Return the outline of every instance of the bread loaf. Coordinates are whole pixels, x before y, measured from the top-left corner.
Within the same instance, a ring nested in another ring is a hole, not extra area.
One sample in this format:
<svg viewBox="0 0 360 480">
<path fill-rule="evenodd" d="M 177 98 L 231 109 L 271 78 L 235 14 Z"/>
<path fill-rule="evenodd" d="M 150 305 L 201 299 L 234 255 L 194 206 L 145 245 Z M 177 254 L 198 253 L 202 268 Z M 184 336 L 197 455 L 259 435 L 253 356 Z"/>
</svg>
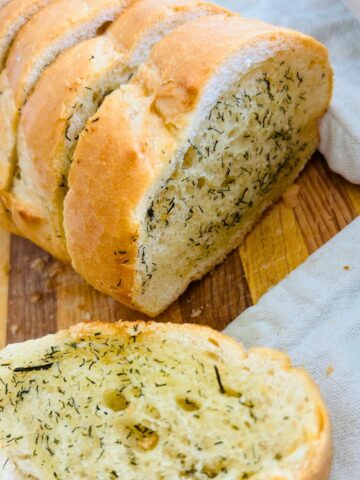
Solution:
<svg viewBox="0 0 360 480">
<path fill-rule="evenodd" d="M 0 354 L 0 443 L 6 460 L 5 473 L 12 466 L 11 480 L 85 479 L 90 480 L 120 479 L 133 480 L 207 479 L 300 480 L 326 480 L 329 474 L 331 454 L 331 434 L 328 416 L 317 388 L 303 370 L 292 367 L 289 358 L 280 352 L 259 348 L 246 351 L 233 340 L 208 328 L 195 326 L 136 322 L 132 323 L 82 325 L 41 339 L 7 347 Z"/>
<path fill-rule="evenodd" d="M 184 23 L 201 16 L 225 12 L 220 8 L 204 2 L 188 0 L 141 0 L 130 5 L 108 29 L 106 34 L 83 42 L 65 52 L 44 72 L 23 109 L 18 133 L 18 165 L 19 177 L 15 178 L 12 193 L 12 212 L 14 221 L 20 232 L 62 260 L 69 261 L 63 229 L 63 202 L 67 187 L 67 177 L 69 168 L 79 135 L 84 128 L 88 118 L 94 114 L 106 95 L 131 79 L 140 64 L 147 60 L 152 46 L 172 30 Z"/>
<path fill-rule="evenodd" d="M 332 73 L 325 48 L 313 39 L 293 31 L 242 18 L 209 4 L 194 0 L 141 0 L 58 0 L 44 8 L 19 31 L 0 79 L 0 208 L 0 220 L 9 230 L 26 236 L 62 260 L 68 261 L 92 285 L 134 309 L 155 317 L 181 294 L 190 282 L 203 276 L 237 246 L 262 213 L 295 179 L 318 145 L 318 122 L 328 106 L 332 88 Z M 117 15 L 130 3 L 129 7 L 107 31 L 102 25 Z"/>
<path fill-rule="evenodd" d="M 328 107 L 332 86 L 332 74 L 325 48 L 313 39 L 299 33 L 235 16 L 218 15 L 198 19 L 176 29 L 154 47 L 149 62 L 141 68 L 129 84 L 109 95 L 89 122 L 80 137 L 69 174 L 69 191 L 65 200 L 65 231 L 68 249 L 74 268 L 92 285 L 131 307 L 155 317 L 181 294 L 190 282 L 203 276 L 237 246 L 262 213 L 295 179 L 318 145 L 318 121 Z"/>
<path fill-rule="evenodd" d="M 104 25 L 115 18 L 126 4 L 128 0 L 59 0 L 45 7 L 22 28 L 15 40 L 8 57 L 6 64 L 6 68 L 2 73 L 0 80 L 0 114 L 1 118 L 0 129 L 0 191 L 10 191 L 16 167 L 16 152 L 17 130 L 20 112 L 43 70 L 64 50 L 86 38 L 95 36 Z"/>
<path fill-rule="evenodd" d="M 53 0 L 14 0 L 2 8 L 1 7 L 0 14 L 0 72 L 4 67 L 8 50 L 14 40 L 15 36 L 23 25 L 44 6 Z"/>
</svg>

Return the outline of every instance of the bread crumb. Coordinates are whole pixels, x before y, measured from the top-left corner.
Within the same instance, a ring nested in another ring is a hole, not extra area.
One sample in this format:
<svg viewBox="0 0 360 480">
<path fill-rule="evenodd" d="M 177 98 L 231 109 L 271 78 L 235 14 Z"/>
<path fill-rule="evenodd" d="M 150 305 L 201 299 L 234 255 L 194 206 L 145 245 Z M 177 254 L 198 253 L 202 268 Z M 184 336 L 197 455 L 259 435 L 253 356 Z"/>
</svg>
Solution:
<svg viewBox="0 0 360 480">
<path fill-rule="evenodd" d="M 330 366 L 328 366 L 326 370 L 326 375 L 329 376 L 334 372 L 334 367 Z"/>
<path fill-rule="evenodd" d="M 346 271 L 349 271 L 350 269 L 351 268 L 347 265 L 342 268 Z"/>
<path fill-rule="evenodd" d="M 296 207 L 299 203 L 298 194 L 299 196 L 300 189 L 300 185 L 296 184 L 292 184 L 283 194 L 283 199 L 285 204 L 288 208 L 292 208 Z"/>
<path fill-rule="evenodd" d="M 63 270 L 63 266 L 60 262 L 56 261 L 49 267 L 47 274 L 48 273 L 49 278 L 53 278 L 57 276 Z"/>
<path fill-rule="evenodd" d="M 203 307 L 196 309 L 192 309 L 191 316 L 191 318 L 195 318 L 201 315 Z"/>
<path fill-rule="evenodd" d="M 17 325 L 11 325 L 10 330 L 12 335 L 16 335 L 19 331 L 19 326 Z"/>
<path fill-rule="evenodd" d="M 36 258 L 30 265 L 30 268 L 37 271 L 38 272 L 42 272 L 45 267 L 45 263 L 44 259 L 39 257 L 40 258 Z"/>
<path fill-rule="evenodd" d="M 37 303 L 40 299 L 41 298 L 41 294 L 34 294 L 30 296 L 29 300 L 31 304 Z"/>
</svg>

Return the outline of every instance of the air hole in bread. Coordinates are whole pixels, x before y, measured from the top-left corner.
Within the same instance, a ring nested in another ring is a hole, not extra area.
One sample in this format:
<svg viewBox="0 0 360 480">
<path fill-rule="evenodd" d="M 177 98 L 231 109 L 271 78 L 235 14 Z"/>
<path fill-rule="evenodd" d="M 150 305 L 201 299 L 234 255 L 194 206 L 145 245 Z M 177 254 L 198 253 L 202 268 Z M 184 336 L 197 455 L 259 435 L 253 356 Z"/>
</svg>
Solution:
<svg viewBox="0 0 360 480">
<path fill-rule="evenodd" d="M 132 447 L 136 447 L 146 451 L 153 450 L 157 445 L 159 441 L 159 435 L 152 429 L 148 427 L 142 423 L 138 423 L 129 425 L 125 426 L 126 436 L 126 442 L 127 446 Z"/>
<path fill-rule="evenodd" d="M 206 182 L 206 178 L 204 177 L 200 177 L 197 181 L 197 185 L 199 189 L 200 189 L 205 186 Z"/>
<path fill-rule="evenodd" d="M 210 337 L 208 340 L 208 341 L 217 347 L 218 347 L 220 346 L 218 342 L 216 342 L 218 341 Z"/>
<path fill-rule="evenodd" d="M 101 35 L 105 33 L 106 31 L 110 26 L 113 22 L 111 21 L 106 21 L 97 29 L 96 33 L 97 35 Z"/>
<path fill-rule="evenodd" d="M 200 409 L 200 405 L 195 401 L 187 397 L 183 398 L 180 398 L 180 397 L 176 399 L 176 401 L 179 407 L 184 410 L 189 412 L 196 411 Z"/>
<path fill-rule="evenodd" d="M 103 395 L 103 399 L 104 405 L 105 407 L 115 412 L 123 411 L 124 410 L 128 407 L 129 403 L 126 398 L 122 393 L 117 390 L 106 390 Z"/>
<path fill-rule="evenodd" d="M 221 475 L 222 478 L 224 476 L 223 475 L 227 473 L 226 464 L 227 463 L 223 460 L 219 460 L 221 461 L 215 462 L 211 465 L 205 465 L 202 470 L 202 474 L 207 478 L 211 479 L 216 478 Z M 242 476 L 241 479 L 249 478 L 251 477 L 245 476 L 247 477 Z M 219 440 L 220 443 L 223 440 Z"/>
<path fill-rule="evenodd" d="M 130 392 L 135 398 L 139 398 L 141 396 L 142 392 L 141 393 L 141 388 L 137 386 L 133 386 L 132 388 L 131 386 Z"/>
<path fill-rule="evenodd" d="M 208 357 L 215 361 L 219 361 L 219 357 L 216 353 L 209 351 L 206 353 Z"/>
<path fill-rule="evenodd" d="M 191 167 L 193 163 L 194 157 L 195 159 L 195 153 L 193 147 L 190 147 L 187 151 L 184 157 L 183 166 L 183 168 L 184 170 Z"/>
</svg>

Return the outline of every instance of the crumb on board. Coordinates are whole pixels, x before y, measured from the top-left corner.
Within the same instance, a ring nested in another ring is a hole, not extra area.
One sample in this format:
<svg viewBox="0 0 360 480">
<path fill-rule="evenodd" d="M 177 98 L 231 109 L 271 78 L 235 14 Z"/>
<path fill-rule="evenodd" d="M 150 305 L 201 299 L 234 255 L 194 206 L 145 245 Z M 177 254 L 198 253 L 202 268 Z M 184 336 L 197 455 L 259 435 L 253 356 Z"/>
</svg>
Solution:
<svg viewBox="0 0 360 480">
<path fill-rule="evenodd" d="M 91 321 L 93 317 L 93 314 L 89 312 L 84 312 L 82 316 L 83 320 L 86 321 Z"/>
<path fill-rule="evenodd" d="M 350 270 L 350 266 L 346 265 L 342 268 L 346 271 L 349 271 Z"/>
<path fill-rule="evenodd" d="M 191 318 L 195 318 L 201 315 L 202 311 L 204 307 L 201 307 L 197 309 L 192 309 L 191 316 Z"/>
<path fill-rule="evenodd" d="M 334 367 L 332 366 L 328 366 L 326 369 L 326 375 L 329 376 L 334 372 Z"/>
<path fill-rule="evenodd" d="M 48 276 L 51 278 L 53 278 L 60 274 L 64 268 L 64 266 L 62 263 L 58 261 L 54 261 L 54 263 L 52 263 L 48 269 Z"/>
<path fill-rule="evenodd" d="M 292 184 L 283 194 L 283 198 L 285 205 L 289 208 L 293 208 L 299 204 L 299 200 L 298 196 L 300 191 L 300 185 L 296 184 Z"/>
<path fill-rule="evenodd" d="M 37 303 L 41 298 L 41 294 L 39 293 L 35 293 L 37 294 L 32 294 L 29 299 L 30 303 L 33 304 Z"/>
<path fill-rule="evenodd" d="M 37 271 L 37 272 L 41 272 L 44 270 L 45 266 L 45 262 L 44 258 L 41 258 L 39 257 L 32 261 L 31 265 L 30 263 L 30 268 Z"/>
<path fill-rule="evenodd" d="M 12 335 L 16 335 L 19 331 L 19 325 L 14 324 L 10 326 L 10 330 Z"/>
</svg>

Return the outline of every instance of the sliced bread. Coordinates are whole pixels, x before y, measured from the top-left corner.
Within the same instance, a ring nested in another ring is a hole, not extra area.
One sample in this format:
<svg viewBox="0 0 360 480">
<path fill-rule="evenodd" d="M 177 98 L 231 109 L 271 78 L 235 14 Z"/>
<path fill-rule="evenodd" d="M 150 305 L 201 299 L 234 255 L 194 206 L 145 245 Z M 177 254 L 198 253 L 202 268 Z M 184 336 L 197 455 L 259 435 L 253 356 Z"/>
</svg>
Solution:
<svg viewBox="0 0 360 480">
<path fill-rule="evenodd" d="M 332 74 L 326 49 L 313 39 L 299 33 L 235 16 L 218 15 L 198 19 L 176 29 L 155 46 L 148 64 L 139 70 L 129 85 L 124 86 L 107 97 L 80 137 L 69 174 L 69 191 L 65 200 L 65 230 L 68 248 L 74 268 L 93 286 L 131 307 L 154 317 L 179 296 L 191 281 L 201 278 L 238 245 L 263 212 L 295 179 L 318 145 L 318 122 L 328 106 L 332 89 Z"/>
<path fill-rule="evenodd" d="M 84 479 L 93 480 L 123 479 L 130 480 L 226 479 L 279 480 L 326 480 L 329 474 L 331 455 L 331 430 L 327 413 L 317 387 L 303 370 L 292 367 L 289 358 L 283 353 L 261 348 L 244 351 L 241 345 L 224 335 L 205 327 L 186 325 L 123 322 L 116 324 L 85 324 L 33 341 L 6 347 L 0 354 L 0 443 L 5 460 L 5 472 L 12 467 L 12 480 Z"/>
<path fill-rule="evenodd" d="M 103 35 L 83 42 L 63 53 L 43 74 L 23 109 L 19 126 L 18 139 L 18 176 L 14 181 L 12 192 L 12 210 L 13 220 L 21 233 L 62 260 L 69 261 L 63 229 L 63 202 L 67 187 L 67 179 L 68 171 L 79 136 L 87 121 L 97 110 L 106 95 L 131 79 L 140 64 L 146 61 L 153 45 L 172 30 L 186 22 L 201 16 L 225 12 L 220 7 L 196 0 L 141 0 L 129 6 Z"/>
<path fill-rule="evenodd" d="M 13 1 L 0 10 L 0 71 L 4 68 L 9 48 L 13 42 L 17 33 L 24 24 L 43 7 L 54 0 L 13 0 Z"/>
<path fill-rule="evenodd" d="M 0 124 L 0 191 L 7 191 L 11 188 L 13 177 L 16 170 L 16 149 L 17 129 L 20 113 L 22 108 L 43 70 L 64 50 L 84 39 L 95 36 L 103 28 L 118 15 L 128 2 L 128 0 L 58 0 L 44 8 L 27 23 L 18 33 L 7 58 L 6 67 L 1 74 L 0 83 L 0 114 L 2 122 Z"/>
</svg>

